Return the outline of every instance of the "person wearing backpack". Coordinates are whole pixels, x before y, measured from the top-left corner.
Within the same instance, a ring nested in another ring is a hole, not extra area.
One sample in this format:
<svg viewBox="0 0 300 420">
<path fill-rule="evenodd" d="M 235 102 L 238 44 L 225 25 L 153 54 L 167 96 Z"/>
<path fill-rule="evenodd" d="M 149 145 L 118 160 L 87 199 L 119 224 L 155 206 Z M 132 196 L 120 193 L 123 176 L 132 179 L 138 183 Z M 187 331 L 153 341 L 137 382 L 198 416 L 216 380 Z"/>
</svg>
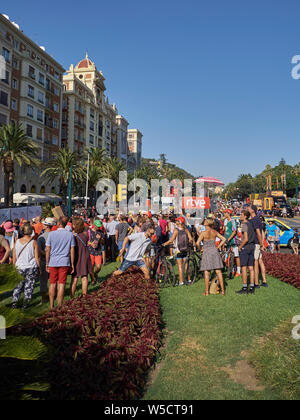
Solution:
<svg viewBox="0 0 300 420">
<path fill-rule="evenodd" d="M 187 267 L 188 252 L 189 244 L 193 243 L 193 239 L 190 233 L 185 224 L 185 218 L 182 216 L 176 219 L 176 227 L 172 236 L 169 241 L 165 242 L 164 246 L 166 247 L 169 245 L 175 244 L 175 249 L 176 257 L 179 273 L 179 286 L 184 286 L 184 265 Z"/>
</svg>

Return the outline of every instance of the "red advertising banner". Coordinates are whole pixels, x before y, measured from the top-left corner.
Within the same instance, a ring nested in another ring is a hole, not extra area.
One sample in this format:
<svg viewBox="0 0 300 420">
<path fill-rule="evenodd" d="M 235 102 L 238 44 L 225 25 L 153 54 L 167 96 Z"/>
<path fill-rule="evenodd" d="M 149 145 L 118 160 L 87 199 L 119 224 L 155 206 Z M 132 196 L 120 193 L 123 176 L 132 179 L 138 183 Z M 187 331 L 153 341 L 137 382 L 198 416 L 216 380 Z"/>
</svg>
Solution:
<svg viewBox="0 0 300 420">
<path fill-rule="evenodd" d="M 189 209 L 200 210 L 209 209 L 210 207 L 210 198 L 208 197 L 183 197 L 183 204 L 182 202 L 183 209 Z"/>
</svg>

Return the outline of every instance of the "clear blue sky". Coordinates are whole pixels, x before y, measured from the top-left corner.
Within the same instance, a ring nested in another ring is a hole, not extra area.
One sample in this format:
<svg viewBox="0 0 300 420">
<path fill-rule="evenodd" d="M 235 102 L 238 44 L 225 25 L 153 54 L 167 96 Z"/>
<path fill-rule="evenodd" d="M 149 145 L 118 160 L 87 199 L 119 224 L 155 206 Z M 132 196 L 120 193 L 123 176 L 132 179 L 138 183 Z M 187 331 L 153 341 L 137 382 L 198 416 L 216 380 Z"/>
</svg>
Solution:
<svg viewBox="0 0 300 420">
<path fill-rule="evenodd" d="M 237 0 L 184 0 L 153 0 L 148 2 L 139 0 L 116 0 L 112 2 L 93 0 L 86 2 L 52 0 L 47 6 L 39 1 L 24 2 L 20 0 L 15 0 L 7 3 L 2 11 L 21 26 L 23 31 L 40 45 L 45 46 L 48 52 L 67 69 L 85 56 L 86 49 L 106 78 L 107 93 L 111 103 L 116 102 L 119 112 L 129 120 L 131 128 L 139 128 L 144 134 L 143 156 L 156 158 L 162 153 L 166 153 L 169 160 L 196 175 L 216 176 L 227 182 L 234 181 L 242 172 L 256 174 L 262 171 L 266 164 L 276 165 L 283 156 L 287 162 L 294 165 L 300 161 L 300 82 L 291 78 L 292 57 L 300 53 L 300 0 L 253 0 L 249 2 Z"/>
</svg>

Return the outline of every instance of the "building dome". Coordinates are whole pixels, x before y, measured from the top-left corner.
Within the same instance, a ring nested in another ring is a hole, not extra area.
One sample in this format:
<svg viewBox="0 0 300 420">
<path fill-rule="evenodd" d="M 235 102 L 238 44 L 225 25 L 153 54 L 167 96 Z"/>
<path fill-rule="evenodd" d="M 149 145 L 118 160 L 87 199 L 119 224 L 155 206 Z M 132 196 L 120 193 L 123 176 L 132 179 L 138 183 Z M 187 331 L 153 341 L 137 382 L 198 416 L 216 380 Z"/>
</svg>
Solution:
<svg viewBox="0 0 300 420">
<path fill-rule="evenodd" d="M 79 69 L 89 68 L 91 67 L 95 67 L 95 64 L 88 58 L 88 54 L 87 52 L 85 59 L 81 60 L 76 67 Z"/>
</svg>

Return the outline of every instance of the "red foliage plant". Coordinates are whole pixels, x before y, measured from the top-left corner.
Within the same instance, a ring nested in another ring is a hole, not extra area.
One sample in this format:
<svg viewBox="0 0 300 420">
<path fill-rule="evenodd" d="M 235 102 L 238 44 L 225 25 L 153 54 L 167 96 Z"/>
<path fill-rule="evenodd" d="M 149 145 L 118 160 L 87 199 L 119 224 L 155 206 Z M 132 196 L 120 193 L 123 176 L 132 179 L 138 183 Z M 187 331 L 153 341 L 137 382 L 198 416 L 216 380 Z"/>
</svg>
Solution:
<svg viewBox="0 0 300 420">
<path fill-rule="evenodd" d="M 272 276 L 278 278 L 284 282 L 289 284 L 295 287 L 300 290 L 300 256 L 296 255 L 280 254 L 270 254 L 266 253 L 263 257 L 266 268 L 267 273 Z"/>
<path fill-rule="evenodd" d="M 131 271 L 119 277 L 112 277 L 96 292 L 88 296 L 69 301 L 59 310 L 48 313 L 26 328 L 26 332 L 36 336 L 56 351 L 47 368 L 48 375 L 51 384 L 50 399 L 60 400 L 64 399 L 127 400 L 141 398 L 145 378 L 145 374 L 153 362 L 161 343 L 162 334 L 161 329 L 161 317 L 157 285 L 151 280 L 146 280 L 140 271 Z"/>
</svg>

